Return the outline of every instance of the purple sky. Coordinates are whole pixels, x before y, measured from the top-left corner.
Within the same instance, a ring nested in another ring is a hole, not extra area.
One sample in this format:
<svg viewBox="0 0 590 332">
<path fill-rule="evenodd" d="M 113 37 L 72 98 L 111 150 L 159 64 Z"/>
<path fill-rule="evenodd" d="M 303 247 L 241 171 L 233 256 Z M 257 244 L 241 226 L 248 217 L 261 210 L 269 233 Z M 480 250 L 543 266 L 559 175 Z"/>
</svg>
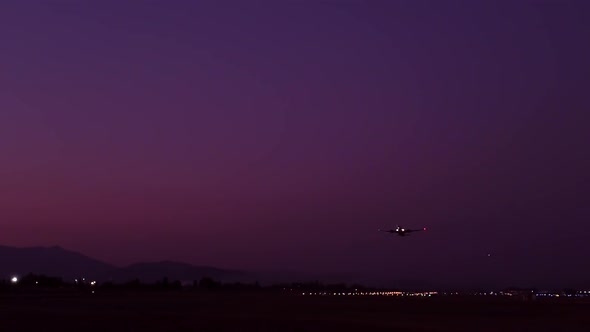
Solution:
<svg viewBox="0 0 590 332">
<path fill-rule="evenodd" d="M 419 279 L 457 282 L 493 279 L 510 281 L 589 278 L 590 226 L 590 130 L 590 4 L 586 1 L 409 1 L 310 1 L 298 0 L 260 1 L 8 1 L 0 5 L 0 244 L 19 246 L 57 245 L 117 264 L 165 259 L 243 269 L 292 270 L 322 273 L 351 273 L 375 279 Z M 399 224 L 409 228 L 428 226 L 429 232 L 401 239 L 375 231 Z"/>
</svg>

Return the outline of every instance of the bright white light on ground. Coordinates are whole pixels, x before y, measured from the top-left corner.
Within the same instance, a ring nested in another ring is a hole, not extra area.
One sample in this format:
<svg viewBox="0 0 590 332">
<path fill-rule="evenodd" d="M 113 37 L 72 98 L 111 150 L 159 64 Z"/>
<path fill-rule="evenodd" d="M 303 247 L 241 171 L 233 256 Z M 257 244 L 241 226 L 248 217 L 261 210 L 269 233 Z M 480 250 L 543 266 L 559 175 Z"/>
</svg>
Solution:
<svg viewBox="0 0 590 332">
<path fill-rule="evenodd" d="M 14 276 L 16 277 L 12 277 L 11 282 L 13 283 L 17 283 L 18 281 L 18 277 Z"/>
</svg>

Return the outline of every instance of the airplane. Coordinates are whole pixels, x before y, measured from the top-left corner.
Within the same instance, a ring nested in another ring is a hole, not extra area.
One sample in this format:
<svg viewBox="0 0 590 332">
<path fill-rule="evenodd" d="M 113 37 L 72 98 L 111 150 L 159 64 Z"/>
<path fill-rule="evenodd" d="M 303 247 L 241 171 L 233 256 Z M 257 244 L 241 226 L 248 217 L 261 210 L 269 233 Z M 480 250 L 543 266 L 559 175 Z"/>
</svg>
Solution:
<svg viewBox="0 0 590 332">
<path fill-rule="evenodd" d="M 389 233 L 396 234 L 400 236 L 404 236 L 408 235 L 413 232 L 424 231 L 428 230 L 427 229 L 425 226 L 423 229 L 406 229 L 402 227 L 398 226 L 395 227 L 397 228 L 390 230 L 383 230 L 379 229 L 378 231 L 386 232 Z"/>
</svg>

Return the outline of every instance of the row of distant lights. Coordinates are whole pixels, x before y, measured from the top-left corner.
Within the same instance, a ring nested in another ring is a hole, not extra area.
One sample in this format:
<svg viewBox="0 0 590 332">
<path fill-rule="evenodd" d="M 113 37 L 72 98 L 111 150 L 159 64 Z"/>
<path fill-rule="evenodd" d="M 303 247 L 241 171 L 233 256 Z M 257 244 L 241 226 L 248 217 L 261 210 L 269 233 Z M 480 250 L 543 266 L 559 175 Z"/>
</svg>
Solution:
<svg viewBox="0 0 590 332">
<path fill-rule="evenodd" d="M 561 295 L 558 293 L 535 293 L 535 296 L 544 297 L 586 297 L 590 296 L 590 291 L 578 291 L 575 295 L 569 294 Z M 487 293 L 475 293 L 471 295 L 480 296 L 514 296 L 514 294 L 509 292 L 491 292 Z M 458 293 L 443 293 L 443 295 L 448 295 L 446 294 L 454 295 L 458 295 Z"/>
<path fill-rule="evenodd" d="M 554 293 L 540 293 L 536 294 L 536 296 L 541 297 L 590 297 L 590 291 L 580 291 L 575 294 L 562 294 L 562 295 Z"/>
<path fill-rule="evenodd" d="M 404 293 L 404 292 L 333 292 L 311 292 L 305 293 L 305 292 L 301 295 L 314 296 L 425 296 L 430 297 L 430 296 L 438 294 L 438 292 Z M 558 297 L 562 296 L 567 297 L 590 297 L 590 291 L 578 291 L 578 293 L 574 295 L 569 294 L 565 295 L 561 295 L 556 293 L 539 293 L 535 294 L 536 296 L 547 297 Z M 488 293 L 477 293 L 471 294 L 477 296 L 514 296 L 514 294 L 507 292 L 490 292 Z M 442 293 L 442 295 L 459 295 L 459 292 L 452 292 L 450 293 Z"/>
<path fill-rule="evenodd" d="M 90 284 L 91 285 L 93 286 L 96 285 L 97 282 L 95 281 L 91 281 Z M 78 283 L 78 279 L 74 279 L 74 280 L 76 284 Z M 84 278 L 82 278 L 82 282 L 84 282 L 87 280 Z"/>
<path fill-rule="evenodd" d="M 302 293 L 302 295 L 321 296 L 369 296 L 429 296 L 438 294 L 438 292 L 405 293 L 403 292 L 347 292 L 349 293 L 343 292 L 335 293 L 325 292 L 314 292 L 309 293 Z M 497 292 L 492 292 L 488 293 L 477 293 L 473 295 L 494 296 L 513 296 L 513 293 Z M 560 294 L 550 293 L 537 293 L 536 296 L 547 297 L 560 297 Z M 590 296 L 590 291 L 578 291 L 574 296 L 578 297 L 583 296 Z M 11 277 L 11 283 L 16 284 L 19 280 L 17 276 Z M 93 286 L 97 284 L 96 280 L 89 283 Z M 448 293 L 450 295 L 459 295 L 455 292 L 453 293 Z M 572 297 L 572 294 L 567 294 L 566 297 Z M 78 279 L 75 279 L 75 282 L 78 283 Z M 85 281 L 85 278 L 82 278 L 82 281 Z M 442 294 L 447 296 L 447 293 Z"/>
<path fill-rule="evenodd" d="M 566 297 L 570 297 L 574 296 L 578 297 L 583 296 L 583 297 L 588 296 L 590 296 L 590 291 L 578 291 L 576 295 L 569 294 L 561 295 L 557 293 L 535 293 L 535 296 L 546 297 L 559 297 L 561 296 Z M 488 293 L 474 293 L 471 295 L 480 296 L 514 296 L 515 294 L 508 292 L 490 292 Z M 458 295 L 458 293 L 443 293 L 443 295 Z"/>
<path fill-rule="evenodd" d="M 471 295 L 480 296 L 513 296 L 513 294 L 512 293 L 502 292 L 491 292 L 487 293 L 483 292 L 485 293 L 475 293 Z M 459 293 L 455 293 L 453 294 L 457 294 Z"/>
<path fill-rule="evenodd" d="M 426 296 L 430 297 L 430 296 L 438 294 L 437 292 L 408 293 L 400 292 L 347 292 L 349 293 L 343 292 L 311 292 L 309 293 L 302 293 L 303 296 L 307 295 L 308 296 Z"/>
<path fill-rule="evenodd" d="M 11 283 L 15 284 L 18 283 L 19 280 L 17 276 L 15 276 L 11 278 Z M 90 284 L 91 285 L 93 286 L 97 284 L 97 282 L 95 281 L 91 281 Z M 78 281 L 79 280 L 75 279 L 75 282 L 78 283 Z M 34 282 L 37 284 L 38 284 L 38 281 Z M 85 281 L 84 277 L 82 280 Z"/>
</svg>

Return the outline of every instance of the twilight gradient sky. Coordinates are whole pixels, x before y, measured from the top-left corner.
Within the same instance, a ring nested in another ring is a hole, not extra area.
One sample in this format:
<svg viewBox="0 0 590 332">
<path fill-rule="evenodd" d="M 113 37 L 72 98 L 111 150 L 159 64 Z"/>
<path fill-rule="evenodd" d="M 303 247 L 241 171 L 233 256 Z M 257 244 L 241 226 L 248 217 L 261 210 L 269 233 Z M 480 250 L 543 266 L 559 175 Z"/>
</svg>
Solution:
<svg viewBox="0 0 590 332">
<path fill-rule="evenodd" d="M 61 1 L 7 0 L 0 7 L 0 244 L 19 246 L 57 245 L 117 264 L 165 259 L 251 270 L 293 270 L 322 273 L 349 273 L 375 279 L 405 278 L 457 282 L 494 279 L 520 283 L 535 280 L 589 280 L 590 153 L 590 1 L 509 0 L 503 1 L 288 0 L 262 1 Z M 429 227 L 429 232 L 403 239 L 375 231 L 397 224 L 409 227 Z"/>
</svg>

